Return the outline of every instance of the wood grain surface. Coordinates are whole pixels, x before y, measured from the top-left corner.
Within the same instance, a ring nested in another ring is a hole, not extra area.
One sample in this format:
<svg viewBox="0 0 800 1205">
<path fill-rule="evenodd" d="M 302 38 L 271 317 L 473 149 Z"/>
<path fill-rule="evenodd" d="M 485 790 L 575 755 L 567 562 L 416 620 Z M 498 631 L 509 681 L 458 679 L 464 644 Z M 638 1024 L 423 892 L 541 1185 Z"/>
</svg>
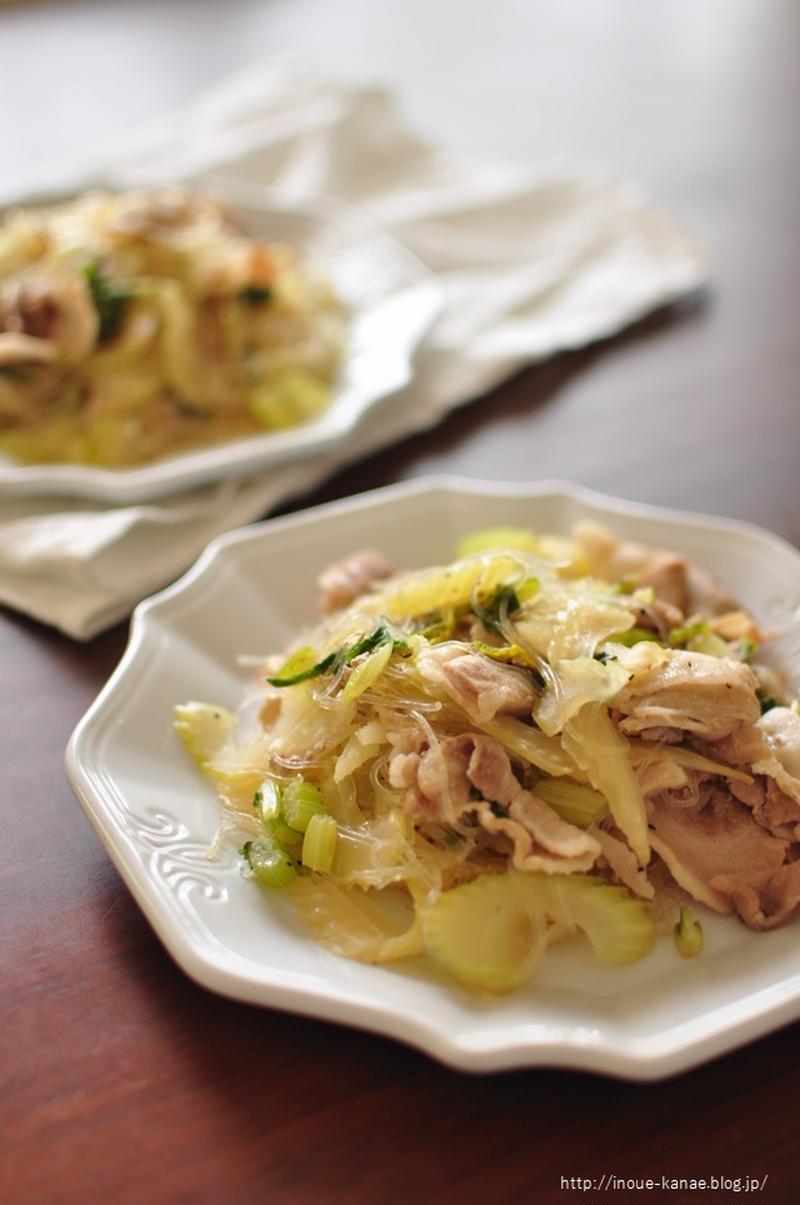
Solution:
<svg viewBox="0 0 800 1205">
<path fill-rule="evenodd" d="M 368 62 L 375 75 L 397 82 L 414 117 L 455 146 L 532 161 L 563 151 L 640 179 L 711 242 L 715 256 L 715 285 L 703 299 L 654 315 L 618 339 L 527 371 L 452 417 L 439 429 L 346 470 L 296 507 L 435 471 L 520 481 L 558 476 L 629 498 L 750 519 L 799 544 L 800 214 L 798 7 L 789 0 L 540 2 L 367 4 L 364 0 L 207 4 L 124 2 L 36 5 L 0 10 L 0 80 L 7 85 L 0 150 L 20 172 L 72 140 L 108 134 L 183 98 L 231 67 L 272 50 L 299 49 L 346 72 Z M 791 1027 L 678 1079 L 642 1087 L 558 1070 L 470 1077 L 447 1070 L 413 1050 L 372 1035 L 226 1001 L 195 986 L 171 962 L 125 889 L 66 786 L 62 761 L 66 739 L 123 652 L 124 625 L 83 646 L 8 611 L 0 614 L 0 719 L 2 724 L 0 1200 L 11 1205 L 408 1205 L 729 1201 L 745 1199 L 728 1192 L 585 1192 L 562 1186 L 562 1177 L 770 1176 L 756 1202 L 800 1201 L 795 1094 L 800 1028 Z"/>
</svg>

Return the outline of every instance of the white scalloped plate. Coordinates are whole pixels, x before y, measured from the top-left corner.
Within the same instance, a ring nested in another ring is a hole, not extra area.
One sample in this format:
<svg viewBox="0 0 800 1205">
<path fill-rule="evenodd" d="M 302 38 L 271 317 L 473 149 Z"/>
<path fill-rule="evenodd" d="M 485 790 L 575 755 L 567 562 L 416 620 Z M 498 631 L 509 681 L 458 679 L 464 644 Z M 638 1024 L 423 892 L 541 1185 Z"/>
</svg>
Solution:
<svg viewBox="0 0 800 1205">
<path fill-rule="evenodd" d="M 258 434 L 170 456 L 140 467 L 113 469 L 84 465 L 26 465 L 0 452 L 0 493 L 24 495 L 73 495 L 124 504 L 149 500 L 213 481 L 263 471 L 336 448 L 354 433 L 368 410 L 409 384 L 415 351 L 443 306 L 442 286 L 426 267 L 366 214 L 330 198 L 294 200 L 263 187 L 201 177 L 186 182 L 233 203 L 250 235 L 295 245 L 312 270 L 329 278 L 347 310 L 347 351 L 330 407 L 314 421 L 284 431 Z M 94 182 L 93 187 L 114 187 L 114 177 Z M 33 199 L 31 205 L 66 199 L 51 196 Z"/>
<path fill-rule="evenodd" d="M 380 546 L 398 566 L 410 567 L 450 559 L 457 537 L 482 525 L 511 523 L 564 532 L 582 516 L 606 522 L 626 536 L 681 550 L 716 574 L 768 624 L 789 627 L 800 609 L 800 553 L 773 535 L 742 523 L 638 506 L 558 483 L 516 487 L 437 478 L 395 487 L 228 534 L 214 542 L 184 579 L 136 609 L 129 648 L 119 667 L 73 735 L 66 755 L 69 781 L 113 859 L 164 944 L 182 968 L 200 984 L 231 997 L 370 1029 L 410 1043 L 453 1066 L 474 1072 L 550 1064 L 652 1080 L 683 1070 L 759 1036 L 800 1015 L 800 928 L 795 923 L 773 933 L 755 935 L 734 919 L 705 915 L 706 950 L 696 961 L 682 961 L 667 938 L 644 961 L 625 969 L 600 967 L 578 941 L 551 949 L 531 987 L 499 1000 L 475 999 L 416 960 L 390 968 L 366 966 L 340 959 L 320 948 L 299 927 L 279 893 L 269 898 L 241 877 L 233 847 L 212 863 L 204 855 L 218 825 L 215 800 L 171 732 L 172 704 L 196 697 L 236 706 L 248 678 L 237 666 L 237 654 L 278 650 L 313 614 L 317 568 L 359 546 Z"/>
</svg>

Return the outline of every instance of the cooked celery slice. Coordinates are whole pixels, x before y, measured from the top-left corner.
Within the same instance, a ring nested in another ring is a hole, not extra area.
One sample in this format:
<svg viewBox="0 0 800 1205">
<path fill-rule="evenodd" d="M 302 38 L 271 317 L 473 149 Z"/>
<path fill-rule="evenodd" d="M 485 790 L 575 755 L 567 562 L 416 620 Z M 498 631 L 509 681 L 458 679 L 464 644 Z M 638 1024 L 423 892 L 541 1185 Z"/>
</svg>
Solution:
<svg viewBox="0 0 800 1205">
<path fill-rule="evenodd" d="M 547 876 L 542 888 L 549 896 L 545 904 L 546 910 L 554 921 L 582 930 L 592 945 L 593 952 L 598 961 L 608 965 L 623 965 L 640 959 L 652 948 L 656 935 L 655 921 L 645 902 L 632 896 L 625 888 L 608 885 L 591 876 L 581 875 Z"/>
<path fill-rule="evenodd" d="M 722 637 L 713 632 L 704 632 L 692 637 L 688 641 L 685 647 L 689 650 L 720 658 L 739 656 Z"/>
<path fill-rule="evenodd" d="M 372 685 L 383 672 L 391 659 L 394 648 L 394 644 L 390 641 L 381 646 L 371 653 L 358 665 L 354 668 L 342 692 L 342 696 L 345 701 L 349 701 L 358 697 Z"/>
<path fill-rule="evenodd" d="M 269 830 L 277 821 L 281 813 L 282 802 L 280 789 L 277 783 L 271 779 L 265 779 L 256 793 L 253 801 L 255 809 L 258 813 L 265 827 Z"/>
<path fill-rule="evenodd" d="M 482 876 L 463 886 L 444 892 L 423 915 L 423 935 L 428 951 L 460 979 L 474 986 L 497 992 L 508 991 L 527 982 L 545 946 L 546 917 L 569 929 L 580 929 L 585 933 L 598 960 L 609 965 L 622 965 L 642 958 L 652 947 L 656 934 L 655 922 L 647 906 L 620 887 L 609 886 L 587 875 L 551 875 L 510 871 L 502 875 Z"/>
<path fill-rule="evenodd" d="M 489 721 L 476 724 L 481 730 L 494 737 L 521 759 L 528 762 L 545 773 L 552 776 L 575 775 L 578 771 L 576 764 L 563 748 L 558 738 L 550 736 L 510 715 L 500 715 Z"/>
<path fill-rule="evenodd" d="M 481 553 L 505 548 L 516 549 L 535 554 L 539 547 L 537 538 L 530 530 L 508 526 L 499 526 L 475 531 L 462 538 L 456 545 L 456 555 L 459 559 Z"/>
<path fill-rule="evenodd" d="M 258 786 L 263 774 L 263 770 L 237 769 L 228 764 L 219 764 L 206 762 L 200 764 L 200 770 L 212 780 L 219 795 L 238 810 L 242 810 L 253 797 L 254 791 Z"/>
<path fill-rule="evenodd" d="M 692 908 L 686 905 L 681 905 L 679 919 L 674 928 L 674 940 L 679 953 L 686 958 L 695 957 L 701 953 L 703 946 L 703 932 L 701 924 L 697 919 Z"/>
<path fill-rule="evenodd" d="M 397 807 L 386 813 L 366 820 L 355 829 L 342 825 L 339 829 L 334 860 L 331 870 L 332 876 L 344 886 L 373 887 L 380 889 L 393 882 L 401 881 L 408 877 L 413 858 L 408 843 L 408 817 Z"/>
<path fill-rule="evenodd" d="M 589 573 L 588 565 L 575 542 L 571 539 L 546 534 L 538 535 L 528 529 L 506 526 L 498 526 L 475 531 L 462 538 L 456 546 L 456 555 L 460 558 L 501 549 L 518 550 L 554 561 L 570 576 Z"/>
<path fill-rule="evenodd" d="M 431 907 L 423 912 L 422 923 L 423 940 L 429 953 L 459 979 L 473 987 L 497 993 L 513 990 L 529 981 L 546 946 L 546 924 L 544 910 L 527 889 L 526 876 L 509 873 L 495 876 L 483 875 L 464 885 L 442 893 Z"/>
<path fill-rule="evenodd" d="M 282 794 L 282 809 L 287 825 L 298 832 L 305 832 L 311 819 L 316 815 L 325 813 L 322 795 L 318 788 L 299 777 L 294 779 L 287 785 Z"/>
<path fill-rule="evenodd" d="M 201 702 L 189 702 L 174 709 L 174 729 L 181 739 L 188 752 L 201 768 L 206 769 L 206 764 L 218 755 L 230 738 L 235 720 L 233 714 L 225 708 Z"/>
<path fill-rule="evenodd" d="M 357 732 L 350 736 L 336 760 L 334 767 L 334 782 L 339 783 L 345 781 L 361 766 L 374 758 L 379 747 L 378 743 L 368 744 L 362 742 Z"/>
<path fill-rule="evenodd" d="M 23 461 L 46 463 L 62 459 L 65 443 L 70 442 L 76 437 L 76 423 L 73 416 L 58 416 L 48 421 L 38 423 L 33 430 L 6 431 L 0 438 L 0 449 Z"/>
<path fill-rule="evenodd" d="M 565 726 L 560 739 L 566 752 L 588 776 L 592 785 L 607 798 L 613 818 L 643 866 L 648 863 L 650 855 L 647 820 L 640 786 L 630 762 L 628 743 L 613 725 L 605 707 L 598 703 L 587 703 Z"/>
<path fill-rule="evenodd" d="M 333 863 L 337 842 L 338 828 L 335 820 L 329 815 L 318 813 L 310 817 L 305 833 L 302 850 L 302 863 L 310 869 L 322 873 L 330 872 Z"/>
<path fill-rule="evenodd" d="M 395 622 L 436 613 L 443 613 L 453 608 L 491 598 L 498 587 L 518 582 L 523 574 L 527 575 L 525 562 L 511 555 L 497 554 L 411 575 L 387 586 L 376 598 L 376 604 L 389 619 Z"/>
<path fill-rule="evenodd" d="M 294 853 L 302 847 L 303 833 L 279 821 L 272 828 L 271 833 L 275 840 L 285 849 L 290 850 Z"/>
<path fill-rule="evenodd" d="M 612 699 L 627 682 L 630 676 L 628 672 L 614 660 L 603 664 L 592 656 L 579 655 L 557 660 L 550 658 L 552 686 L 542 692 L 533 709 L 534 718 L 539 728 L 549 736 L 553 736 L 561 731 L 570 718 L 577 714 L 586 702 L 606 702 Z"/>
<path fill-rule="evenodd" d="M 387 915 L 372 892 L 343 888 L 327 878 L 303 876 L 292 887 L 290 897 L 302 921 L 306 924 L 317 941 L 338 954 L 364 962 L 383 963 L 424 952 L 419 917 L 415 911 L 405 926 L 399 925 Z"/>
<path fill-rule="evenodd" d="M 262 885 L 270 887 L 285 887 L 296 878 L 297 872 L 286 852 L 271 837 L 262 837 L 246 843 L 242 851 L 256 878 Z"/>
<path fill-rule="evenodd" d="M 533 789 L 537 797 L 545 801 L 564 820 L 582 827 L 589 827 L 608 807 L 608 801 L 600 792 L 590 787 L 565 778 L 556 779 L 552 778 L 539 781 Z"/>
<path fill-rule="evenodd" d="M 294 850 L 302 844 L 302 834 L 296 829 L 288 826 L 284 815 L 282 794 L 278 785 L 274 780 L 266 779 L 261 785 L 254 798 L 254 806 L 259 815 L 268 836 L 284 849 Z"/>
<path fill-rule="evenodd" d="M 278 379 L 258 386 L 248 396 L 248 407 L 254 419 L 262 426 L 268 429 L 276 429 L 294 425 L 319 413 L 327 404 L 330 398 L 330 387 L 324 380 L 304 369 L 288 369 Z"/>
</svg>

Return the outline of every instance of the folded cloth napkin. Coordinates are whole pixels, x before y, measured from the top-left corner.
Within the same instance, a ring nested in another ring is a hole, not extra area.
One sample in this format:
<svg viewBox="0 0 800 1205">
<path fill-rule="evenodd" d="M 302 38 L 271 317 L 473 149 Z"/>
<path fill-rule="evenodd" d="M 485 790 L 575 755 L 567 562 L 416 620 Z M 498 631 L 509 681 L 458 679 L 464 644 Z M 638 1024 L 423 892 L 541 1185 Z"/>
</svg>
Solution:
<svg viewBox="0 0 800 1205">
<path fill-rule="evenodd" d="M 148 505 L 111 506 L 77 499 L 0 497 L 0 601 L 85 640 L 126 615 L 138 600 L 178 575 L 216 534 L 268 513 L 285 499 L 314 487 L 343 464 L 438 423 L 448 411 L 486 391 L 526 363 L 608 336 L 653 308 L 700 287 L 709 274 L 706 250 L 681 224 L 630 186 L 585 169 L 564 167 L 541 170 L 468 160 L 423 141 L 405 126 L 390 93 L 378 88 L 338 82 L 293 63 L 252 67 L 228 79 L 191 106 L 98 153 L 90 164 L 60 170 L 59 180 L 35 181 L 77 190 L 105 167 L 128 186 L 201 173 L 276 187 L 294 196 L 332 195 L 366 209 L 440 277 L 445 293 L 445 309 L 417 358 L 414 380 L 392 406 L 377 407 L 343 448 L 251 478 L 212 486 Z"/>
</svg>

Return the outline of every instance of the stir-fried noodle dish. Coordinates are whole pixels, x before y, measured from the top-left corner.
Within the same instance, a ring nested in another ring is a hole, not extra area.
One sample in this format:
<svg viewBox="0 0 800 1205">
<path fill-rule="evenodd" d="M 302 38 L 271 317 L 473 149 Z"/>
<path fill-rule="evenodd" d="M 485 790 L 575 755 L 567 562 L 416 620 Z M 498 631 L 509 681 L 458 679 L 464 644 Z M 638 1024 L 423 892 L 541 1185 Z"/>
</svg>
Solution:
<svg viewBox="0 0 800 1205">
<path fill-rule="evenodd" d="M 49 208 L 11 210 L 0 224 L 0 450 L 27 463 L 71 462 L 116 467 L 136 465 L 198 446 L 298 425 L 315 417 L 328 405 L 343 349 L 344 313 L 329 284 L 307 269 L 292 246 L 249 238 L 232 209 L 208 197 L 175 188 L 117 194 L 94 192 Z"/>
<path fill-rule="evenodd" d="M 324 619 L 281 655 L 261 658 L 255 689 L 236 715 L 207 702 L 177 707 L 175 729 L 219 794 L 223 817 L 218 843 L 235 829 L 245 874 L 262 886 L 285 893 L 317 941 L 340 955 L 377 964 L 423 954 L 472 989 L 501 993 L 526 984 L 548 945 L 578 936 L 604 964 L 627 964 L 647 954 L 659 934 L 672 934 L 680 955 L 700 954 L 704 936 L 697 906 L 734 914 L 756 931 L 783 925 L 800 903 L 800 708 L 787 696 L 783 677 L 760 660 L 770 635 L 701 568 L 672 552 L 622 541 L 606 529 L 585 522 L 566 539 L 509 527 L 479 532 L 463 540 L 451 565 L 397 573 L 378 551 L 364 550 L 323 571 L 320 581 Z"/>
</svg>

